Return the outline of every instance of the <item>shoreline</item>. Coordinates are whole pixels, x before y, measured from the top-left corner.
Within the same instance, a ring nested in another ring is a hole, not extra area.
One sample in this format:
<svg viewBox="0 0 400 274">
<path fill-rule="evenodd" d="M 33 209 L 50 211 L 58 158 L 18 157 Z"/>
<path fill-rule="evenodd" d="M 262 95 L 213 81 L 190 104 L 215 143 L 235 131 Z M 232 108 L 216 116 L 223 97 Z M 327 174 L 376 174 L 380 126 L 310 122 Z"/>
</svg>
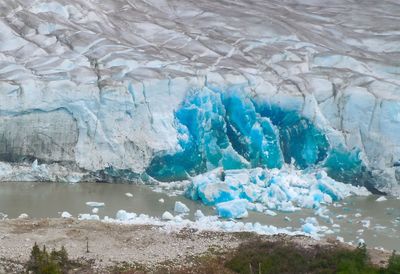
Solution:
<svg viewBox="0 0 400 274">
<path fill-rule="evenodd" d="M 65 247 L 71 259 L 87 263 L 89 272 L 75 272 L 79 273 L 116 273 L 111 270 L 123 266 L 138 266 L 142 269 L 150 270 L 161 267 L 174 268 L 187 266 L 193 263 L 194 258 L 200 257 L 211 252 L 228 252 L 237 249 L 240 245 L 250 241 L 262 241 L 273 242 L 277 240 L 292 243 L 306 249 L 319 246 L 332 247 L 343 247 L 352 249 L 356 247 L 329 238 L 317 240 L 307 236 L 291 236 L 283 234 L 268 236 L 245 232 L 224 232 L 198 231 L 194 229 L 182 229 L 178 231 L 168 232 L 154 225 L 115 224 L 98 221 L 82 221 L 75 219 L 45 218 L 41 219 L 12 219 L 0 221 L 0 272 L 11 273 L 17 273 L 21 271 L 29 257 L 32 246 L 36 243 L 40 246 L 46 245 L 48 249 Z M 368 249 L 371 260 L 374 265 L 385 266 L 391 254 L 389 251 L 382 251 L 374 249 Z M 85 252 L 88 244 L 90 253 Z"/>
</svg>

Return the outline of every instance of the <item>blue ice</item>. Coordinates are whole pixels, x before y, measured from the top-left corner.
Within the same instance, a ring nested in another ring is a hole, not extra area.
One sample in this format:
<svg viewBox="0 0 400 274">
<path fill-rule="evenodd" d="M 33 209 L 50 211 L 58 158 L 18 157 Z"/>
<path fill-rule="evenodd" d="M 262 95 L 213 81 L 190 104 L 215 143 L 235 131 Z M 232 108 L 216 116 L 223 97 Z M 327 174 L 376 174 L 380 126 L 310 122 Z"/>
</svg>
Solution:
<svg viewBox="0 0 400 274">
<path fill-rule="evenodd" d="M 171 154 L 160 154 L 155 157 L 147 170 L 147 174 L 160 181 L 173 181 L 186 179 L 221 166 L 226 170 L 258 167 L 269 168 L 281 168 L 285 163 L 289 164 L 293 163 L 297 168 L 302 169 L 318 166 L 326 168 L 328 175 L 340 181 L 361 183 L 364 166 L 357 151 L 349 151 L 342 147 L 331 147 L 323 131 L 306 118 L 302 117 L 295 111 L 285 110 L 277 106 L 258 102 L 251 98 L 241 87 L 237 86 L 223 91 L 213 88 L 193 89 L 175 113 L 180 150 Z"/>
</svg>

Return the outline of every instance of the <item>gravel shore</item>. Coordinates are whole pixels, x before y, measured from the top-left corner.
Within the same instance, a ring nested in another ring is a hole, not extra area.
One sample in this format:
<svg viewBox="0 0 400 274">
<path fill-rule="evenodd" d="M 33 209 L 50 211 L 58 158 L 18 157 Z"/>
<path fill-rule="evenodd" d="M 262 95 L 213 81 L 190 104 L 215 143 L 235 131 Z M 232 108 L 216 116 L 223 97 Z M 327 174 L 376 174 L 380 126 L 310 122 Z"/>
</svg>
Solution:
<svg viewBox="0 0 400 274">
<path fill-rule="evenodd" d="M 81 221 L 74 219 L 17 219 L 0 221 L 0 273 L 17 273 L 23 270 L 24 263 L 28 260 L 31 249 L 35 242 L 41 246 L 45 245 L 49 249 L 65 246 L 71 259 L 79 259 L 90 263 L 91 272 L 102 273 L 109 273 L 112 267 L 125 264 L 134 264 L 143 266 L 148 269 L 167 264 L 182 265 L 191 264 L 191 258 L 204 254 L 211 250 L 225 250 L 234 249 L 244 242 L 258 237 L 269 240 L 286 239 L 300 244 L 306 248 L 321 244 L 338 245 L 337 241 L 325 240 L 318 241 L 314 239 L 302 236 L 287 236 L 283 235 L 269 236 L 260 236 L 255 234 L 241 233 L 199 232 L 185 229 L 178 232 L 168 232 L 156 226 L 122 225 L 105 223 L 98 221 Z M 371 258 L 375 264 L 384 264 L 391 253 L 374 250 L 370 250 Z M 87 244 L 90 249 L 87 253 Z"/>
</svg>

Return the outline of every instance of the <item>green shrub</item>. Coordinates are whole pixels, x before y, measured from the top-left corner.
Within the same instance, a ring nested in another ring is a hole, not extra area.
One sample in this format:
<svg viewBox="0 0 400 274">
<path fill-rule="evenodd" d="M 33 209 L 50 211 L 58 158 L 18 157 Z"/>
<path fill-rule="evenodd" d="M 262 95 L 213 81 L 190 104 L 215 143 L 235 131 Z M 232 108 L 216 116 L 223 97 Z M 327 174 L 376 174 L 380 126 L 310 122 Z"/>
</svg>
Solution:
<svg viewBox="0 0 400 274">
<path fill-rule="evenodd" d="M 70 268 L 70 262 L 68 259 L 68 255 L 66 250 L 63 246 L 59 251 L 53 249 L 49 254 L 44 245 L 41 251 L 39 247 L 36 242 L 32 248 L 29 261 L 27 262 L 26 269 L 27 272 L 31 272 L 35 274 L 60 274 L 67 273 Z"/>
<path fill-rule="evenodd" d="M 394 250 L 391 257 L 390 257 L 388 266 L 384 273 L 387 274 L 399 274 L 400 272 L 400 255 L 396 255 L 396 254 Z"/>
<path fill-rule="evenodd" d="M 249 274 L 272 273 L 324 273 L 328 274 L 332 273 L 349 274 L 367 274 L 382 273 L 381 270 L 371 265 L 369 259 L 365 245 L 360 246 L 354 250 L 342 248 L 330 248 L 317 246 L 310 249 L 303 248 L 282 242 L 268 243 L 262 243 L 253 242 L 253 243 L 241 246 L 232 259 L 226 263 L 226 267 L 238 273 Z"/>
</svg>

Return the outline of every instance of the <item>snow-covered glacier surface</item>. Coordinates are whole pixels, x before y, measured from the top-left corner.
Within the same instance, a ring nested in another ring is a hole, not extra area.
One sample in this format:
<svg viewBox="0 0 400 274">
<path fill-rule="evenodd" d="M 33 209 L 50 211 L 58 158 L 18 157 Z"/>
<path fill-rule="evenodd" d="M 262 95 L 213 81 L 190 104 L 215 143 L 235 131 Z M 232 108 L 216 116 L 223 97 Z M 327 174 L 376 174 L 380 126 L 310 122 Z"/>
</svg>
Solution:
<svg viewBox="0 0 400 274">
<path fill-rule="evenodd" d="M 225 169 L 290 168 L 301 170 L 325 170 L 330 179 L 399 194 L 400 167 L 400 4 L 395 1 L 364 1 L 262 0 L 248 1 L 172 0 L 122 1 L 38 0 L 1 0 L 0 5 L 0 181 L 43 180 L 76 182 L 86 180 L 130 181 L 139 180 L 150 182 L 187 179 L 220 167 Z"/>
</svg>

